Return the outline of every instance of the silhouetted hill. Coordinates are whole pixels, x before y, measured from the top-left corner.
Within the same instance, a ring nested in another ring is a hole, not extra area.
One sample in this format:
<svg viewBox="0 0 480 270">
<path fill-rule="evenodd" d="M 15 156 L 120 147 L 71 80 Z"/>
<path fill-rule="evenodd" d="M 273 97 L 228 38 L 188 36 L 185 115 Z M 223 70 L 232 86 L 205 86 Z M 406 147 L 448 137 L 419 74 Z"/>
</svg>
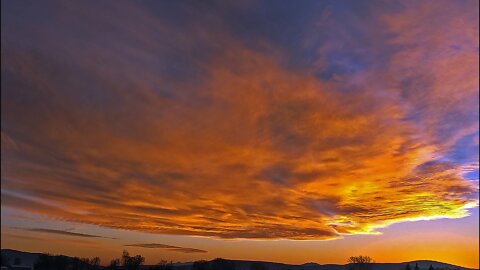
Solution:
<svg viewBox="0 0 480 270">
<path fill-rule="evenodd" d="M 9 249 L 2 249 L 1 252 L 2 256 L 8 257 L 9 265 L 20 267 L 33 268 L 34 263 L 36 262 L 38 258 L 42 253 L 33 253 L 20 251 Z"/>
<path fill-rule="evenodd" d="M 307 263 L 299 265 L 294 265 L 281 263 L 258 261 L 236 260 L 221 260 L 229 265 L 228 267 L 234 266 L 234 270 L 250 270 L 255 269 L 253 265 L 262 267 L 256 269 L 275 270 L 348 270 L 348 264 L 343 265 L 337 264 L 328 264 L 322 265 L 315 263 Z M 412 270 L 417 263 L 421 270 L 426 270 L 431 265 L 437 270 L 444 270 L 448 269 L 453 270 L 474 270 L 471 268 L 466 268 L 445 263 L 427 260 L 418 260 L 420 261 L 415 261 L 399 263 L 374 263 L 372 270 L 404 270 L 407 264 L 410 264 Z M 36 261 L 43 253 L 36 253 L 26 252 L 9 249 L 2 249 L 0 253 L 9 259 L 10 265 L 14 265 L 14 262 L 20 262 L 19 266 L 32 269 Z M 178 263 L 174 265 L 176 270 L 192 270 L 193 268 L 194 262 L 186 262 L 184 263 Z M 154 265 L 145 265 L 140 268 L 143 269 L 149 269 L 155 267 Z M 207 265 L 212 266 L 215 260 L 206 262 Z M 61 256 L 69 258 L 68 256 Z M 221 269 L 224 270 L 230 270 L 228 269 Z"/>
<path fill-rule="evenodd" d="M 266 266 L 266 270 L 348 270 L 348 264 L 343 265 L 337 264 L 326 264 L 322 265 L 315 263 L 308 263 L 299 265 L 295 265 L 271 262 L 250 261 L 238 260 L 232 260 L 235 264 L 235 270 L 250 270 L 253 263 L 260 263 Z M 415 261 L 400 263 L 377 263 L 373 264 L 372 270 L 405 270 L 406 265 L 409 264 L 413 268 L 417 262 L 419 267 L 422 270 L 427 270 L 430 265 L 431 265 L 436 269 L 469 270 L 473 270 L 470 268 L 466 268 L 440 262 L 425 260 L 418 260 L 420 261 Z"/>
</svg>

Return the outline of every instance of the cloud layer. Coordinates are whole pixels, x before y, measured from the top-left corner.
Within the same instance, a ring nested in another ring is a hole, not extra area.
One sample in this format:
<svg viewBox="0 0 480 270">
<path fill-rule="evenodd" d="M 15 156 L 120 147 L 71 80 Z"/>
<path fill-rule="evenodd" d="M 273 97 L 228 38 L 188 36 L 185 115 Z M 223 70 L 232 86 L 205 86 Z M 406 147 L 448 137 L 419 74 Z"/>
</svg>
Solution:
<svg viewBox="0 0 480 270">
<path fill-rule="evenodd" d="M 279 5 L 252 2 L 236 5 L 222 3 L 146 3 L 121 2 L 113 8 L 103 3 L 69 3 L 54 2 L 2 3 L 2 34 L 2 206 L 39 213 L 56 219 L 135 231 L 225 238 L 300 239 L 333 239 L 345 234 L 375 233 L 377 228 L 408 220 L 463 217 L 478 203 L 478 181 L 465 179 L 465 173 L 478 171 L 478 11 L 478 1 L 458 1 L 432 5 L 429 1 L 374 4 L 353 2 L 304 3 L 293 12 L 287 2 Z"/>
</svg>

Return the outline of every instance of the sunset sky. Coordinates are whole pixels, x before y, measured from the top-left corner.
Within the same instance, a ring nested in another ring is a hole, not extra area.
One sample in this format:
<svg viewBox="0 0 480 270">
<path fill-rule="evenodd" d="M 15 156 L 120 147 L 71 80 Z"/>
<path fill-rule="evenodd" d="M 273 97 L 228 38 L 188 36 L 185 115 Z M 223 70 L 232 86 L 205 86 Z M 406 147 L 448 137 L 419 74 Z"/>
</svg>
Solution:
<svg viewBox="0 0 480 270">
<path fill-rule="evenodd" d="M 160 1 L 2 1 L 1 5 L 1 247 L 84 257 L 100 256 L 105 265 L 124 250 L 146 256 L 147 263 L 154 264 L 163 259 L 177 261 L 222 258 L 273 261 L 291 263 L 345 263 L 349 255 L 371 255 L 377 262 L 397 262 L 426 259 L 479 268 L 479 0 L 384 1 L 380 0 Z"/>
</svg>

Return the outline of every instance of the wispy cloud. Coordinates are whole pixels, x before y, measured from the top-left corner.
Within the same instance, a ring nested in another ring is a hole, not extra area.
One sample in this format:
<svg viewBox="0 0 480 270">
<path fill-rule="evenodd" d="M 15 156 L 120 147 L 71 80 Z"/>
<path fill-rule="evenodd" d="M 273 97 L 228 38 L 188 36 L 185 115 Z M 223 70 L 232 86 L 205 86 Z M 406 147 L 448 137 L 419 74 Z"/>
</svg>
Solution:
<svg viewBox="0 0 480 270">
<path fill-rule="evenodd" d="M 199 249 L 182 247 L 168 245 L 155 243 L 141 243 L 139 244 L 132 244 L 126 245 L 124 246 L 135 247 L 147 248 L 158 249 L 164 249 L 164 250 L 180 252 L 185 253 L 206 253 L 207 251 Z"/>
<path fill-rule="evenodd" d="M 198 3 L 198 9 L 191 9 L 180 3 L 162 2 L 152 7 L 135 2 L 123 2 L 114 8 L 98 7 L 81 3 L 28 2 L 31 8 L 10 8 L 2 21 L 2 205 L 48 216 L 55 219 L 143 232 L 231 238 L 294 239 L 334 239 L 346 234 L 375 233 L 377 228 L 408 220 L 464 217 L 478 202 L 478 183 L 464 178 L 465 168 L 478 168 L 478 1 L 447 1 L 435 5 L 425 2 L 377 3 L 354 1 L 349 5 L 336 1 L 312 7 L 300 5 L 301 16 L 281 8 L 252 3 L 255 8 L 216 3 Z M 274 18 L 287 23 L 276 26 L 265 22 L 265 17 L 252 12 L 263 8 Z M 42 23 L 23 23 L 17 18 L 33 18 Z M 55 232 L 63 235 L 82 236 L 71 232 Z M 4 5 L 16 5 L 16 0 Z"/>
<path fill-rule="evenodd" d="M 80 237 L 89 238 L 108 238 L 110 237 L 107 237 L 96 235 L 73 232 L 68 230 L 46 229 L 48 228 L 26 228 L 16 227 L 12 229 L 15 229 L 22 230 L 26 231 L 44 233 L 61 235 L 68 236 Z M 111 239 L 115 239 L 116 238 L 109 238 Z"/>
</svg>

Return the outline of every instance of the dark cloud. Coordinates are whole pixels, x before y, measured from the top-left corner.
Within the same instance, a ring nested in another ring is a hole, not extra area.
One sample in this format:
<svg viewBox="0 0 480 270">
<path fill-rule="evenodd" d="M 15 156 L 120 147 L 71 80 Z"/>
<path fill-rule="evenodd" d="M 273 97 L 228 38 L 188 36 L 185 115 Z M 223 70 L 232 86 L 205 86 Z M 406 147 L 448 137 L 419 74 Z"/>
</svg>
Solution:
<svg viewBox="0 0 480 270">
<path fill-rule="evenodd" d="M 17 229 L 27 231 L 43 233 L 54 234 L 61 235 L 78 237 L 89 238 L 108 238 L 110 237 L 107 237 L 95 235 L 80 233 L 78 233 L 66 230 L 49 229 L 45 228 L 19 228 L 17 227 L 12 229 Z M 111 238 L 109 239 L 114 239 L 116 238 Z"/>
<path fill-rule="evenodd" d="M 199 249 L 182 247 L 168 245 L 155 243 L 141 243 L 139 244 L 132 244 L 126 245 L 124 246 L 131 247 L 151 248 L 154 249 L 162 249 L 166 250 L 171 251 L 186 253 L 207 253 L 207 251 Z"/>
</svg>

